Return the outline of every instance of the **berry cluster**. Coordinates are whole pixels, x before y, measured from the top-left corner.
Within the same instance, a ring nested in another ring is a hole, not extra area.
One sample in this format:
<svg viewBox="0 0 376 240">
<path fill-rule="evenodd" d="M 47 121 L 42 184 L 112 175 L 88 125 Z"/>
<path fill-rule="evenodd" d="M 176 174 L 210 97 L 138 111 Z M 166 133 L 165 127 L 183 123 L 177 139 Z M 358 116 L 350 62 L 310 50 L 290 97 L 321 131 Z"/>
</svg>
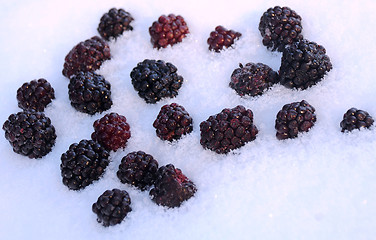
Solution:
<svg viewBox="0 0 376 240">
<path fill-rule="evenodd" d="M 107 40 L 109 40 L 112 38 L 116 39 L 118 37 L 122 35 L 124 31 L 133 31 L 133 27 L 129 24 L 134 20 L 130 13 L 124 10 L 125 9 L 120 9 L 112 8 L 106 13 L 101 17 L 100 22 L 97 29 L 101 37 Z"/>
<path fill-rule="evenodd" d="M 233 45 L 235 40 L 240 38 L 242 34 L 238 32 L 236 32 L 232 30 L 228 30 L 222 26 L 217 26 L 214 31 L 211 32 L 207 42 L 209 45 L 209 50 L 214 50 L 212 51 L 219 52 L 224 48 L 228 48 Z"/>
</svg>

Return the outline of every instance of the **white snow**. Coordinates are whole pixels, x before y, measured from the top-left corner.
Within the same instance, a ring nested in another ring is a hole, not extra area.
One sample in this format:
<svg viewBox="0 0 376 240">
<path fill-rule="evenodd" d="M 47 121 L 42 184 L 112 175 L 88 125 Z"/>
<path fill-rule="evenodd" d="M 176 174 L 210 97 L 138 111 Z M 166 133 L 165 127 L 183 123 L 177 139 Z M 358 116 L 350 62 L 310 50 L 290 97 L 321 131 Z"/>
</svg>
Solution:
<svg viewBox="0 0 376 240">
<path fill-rule="evenodd" d="M 339 123 L 347 109 L 354 107 L 365 110 L 376 118 L 376 89 L 374 72 L 376 64 L 375 28 L 376 16 L 374 12 L 376 4 L 373 0 L 353 1 L 342 0 L 324 1 L 218 1 L 179 1 L 169 0 L 155 1 L 114 1 L 67 1 L 1 1 L 0 6 L 0 54 L 1 104 L 0 119 L 2 124 L 10 114 L 18 112 L 16 91 L 25 82 L 45 77 L 55 89 L 56 98 L 45 112 L 52 120 L 57 132 L 57 142 L 51 153 L 38 161 L 14 153 L 4 137 L 0 137 L 0 239 L 258 239 L 374 239 L 376 232 L 376 145 L 375 128 L 344 134 L 340 132 Z M 289 6 L 303 17 L 303 33 L 306 38 L 323 45 L 331 59 L 333 68 L 321 83 L 305 91 L 296 91 L 277 85 L 260 97 L 252 98 L 240 98 L 228 85 L 232 71 L 241 63 L 262 62 L 278 71 L 281 54 L 269 51 L 262 45 L 258 25 L 262 13 L 275 5 Z M 122 7 L 134 16 L 133 31 L 110 43 L 113 59 L 106 62 L 99 71 L 112 85 L 113 107 L 107 112 L 91 116 L 76 111 L 70 105 L 67 91 L 68 81 L 61 73 L 65 55 L 79 42 L 98 34 L 96 30 L 100 17 L 112 7 Z M 71 191 L 61 183 L 60 168 L 60 156 L 73 143 L 90 137 L 93 122 L 108 112 L 115 112 L 126 116 L 131 127 L 132 137 L 124 150 L 111 153 L 111 162 L 102 178 L 82 191 Z M 171 162 L 196 183 L 198 190 L 195 196 L 177 209 L 166 209 L 155 204 L 150 199 L 148 193 L 120 183 L 115 174 L 121 159 L 130 151 L 142 150 L 154 156 L 162 166 Z M 256 140 L 227 155 L 219 155 L 203 149 L 199 142 L 199 123 L 227 107 L 234 107 L 240 104 L 252 109 L 259 132 Z M 173 63 L 184 78 L 184 83 L 177 98 L 163 100 L 155 104 L 146 104 L 131 86 L 129 72 L 144 58 L 160 59 Z M 291 140 L 279 141 L 275 138 L 274 122 L 277 113 L 285 103 L 306 100 L 316 108 L 317 122 L 311 131 Z M 194 119 L 194 131 L 179 141 L 171 144 L 161 141 L 156 135 L 152 124 L 162 105 L 173 102 L 183 105 Z M 106 228 L 97 223 L 91 205 L 104 190 L 118 188 L 128 191 L 131 197 L 133 211 L 117 226 Z M 188 23 L 191 34 L 180 44 L 158 51 L 151 46 L 148 28 L 161 14 L 181 14 Z M 217 24 L 243 33 L 235 48 L 219 53 L 208 52 L 206 39 Z"/>
</svg>

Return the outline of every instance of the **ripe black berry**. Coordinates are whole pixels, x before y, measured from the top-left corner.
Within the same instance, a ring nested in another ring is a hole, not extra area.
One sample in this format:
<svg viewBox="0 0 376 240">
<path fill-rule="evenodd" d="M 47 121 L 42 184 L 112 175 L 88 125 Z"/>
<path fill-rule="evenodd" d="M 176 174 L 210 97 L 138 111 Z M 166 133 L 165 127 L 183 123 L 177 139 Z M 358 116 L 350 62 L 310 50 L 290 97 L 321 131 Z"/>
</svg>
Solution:
<svg viewBox="0 0 376 240">
<path fill-rule="evenodd" d="M 372 117 L 370 116 L 368 112 L 354 108 L 351 108 L 344 114 L 343 119 L 340 124 L 341 130 L 343 132 L 347 131 L 351 131 L 355 129 L 368 128 L 369 128 L 373 125 L 374 121 Z"/>
<path fill-rule="evenodd" d="M 97 29 L 99 33 L 104 39 L 109 40 L 111 39 L 109 38 L 116 38 L 123 34 L 124 31 L 133 31 L 133 27 L 129 24 L 134 20 L 130 13 L 120 8 L 121 9 L 111 8 L 108 13 L 106 13 L 101 17 L 99 25 Z"/>
<path fill-rule="evenodd" d="M 34 110 L 39 112 L 43 112 L 45 108 L 55 97 L 54 90 L 48 81 L 42 78 L 37 80 L 33 80 L 27 83 L 24 83 L 17 91 L 17 95 L 18 105 L 21 109 L 26 110 Z"/>
<path fill-rule="evenodd" d="M 209 45 L 209 50 L 212 50 L 216 52 L 220 52 L 223 48 L 227 48 L 233 45 L 235 40 L 236 40 L 240 38 L 242 34 L 238 32 L 236 32 L 232 30 L 228 30 L 222 26 L 217 26 L 214 31 L 211 32 L 207 42 Z"/>
</svg>

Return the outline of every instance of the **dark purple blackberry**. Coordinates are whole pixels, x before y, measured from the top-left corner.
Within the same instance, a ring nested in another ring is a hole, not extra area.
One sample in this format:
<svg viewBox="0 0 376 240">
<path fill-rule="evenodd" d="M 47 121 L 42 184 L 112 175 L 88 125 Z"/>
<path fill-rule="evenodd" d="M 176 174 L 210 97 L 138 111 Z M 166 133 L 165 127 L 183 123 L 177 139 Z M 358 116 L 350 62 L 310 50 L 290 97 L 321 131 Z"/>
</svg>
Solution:
<svg viewBox="0 0 376 240">
<path fill-rule="evenodd" d="M 142 62 L 138 63 L 136 67 L 132 71 L 130 75 L 131 77 L 133 86 L 136 91 L 138 91 L 138 95 L 142 98 L 148 103 L 155 103 L 163 98 L 167 98 L 168 97 L 172 98 L 178 95 L 178 91 L 182 85 L 183 81 L 183 77 L 177 74 L 177 68 L 172 64 L 168 62 L 166 63 L 161 60 L 152 60 L 146 59 Z"/>
<path fill-rule="evenodd" d="M 278 112 L 275 123 L 275 128 L 277 131 L 276 135 L 277 139 L 282 140 L 289 138 L 296 138 L 299 132 L 308 132 L 314 124 L 316 120 L 315 108 L 306 101 L 302 100 L 301 102 L 294 102 L 289 104 L 285 104 L 282 109 Z"/>
<path fill-rule="evenodd" d="M 254 64 L 256 63 L 248 63 L 244 66 L 240 63 L 238 68 L 234 70 L 231 76 L 231 81 L 229 85 L 232 88 L 241 96 L 248 95 L 253 96 L 262 95 L 263 92 L 279 81 L 278 74 L 274 71 L 268 66 L 264 64 L 260 63 Z"/>
<path fill-rule="evenodd" d="M 111 108 L 112 104 L 111 93 L 111 84 L 105 80 L 103 76 L 90 72 L 80 72 L 70 78 L 70 82 L 68 86 L 69 92 L 69 98 L 73 107 L 77 110 L 81 112 L 87 113 L 92 115 L 99 112 L 100 113 L 107 110 Z"/>
<path fill-rule="evenodd" d="M 55 97 L 54 90 L 48 81 L 42 78 L 40 79 L 31 81 L 23 84 L 17 91 L 17 95 L 18 105 L 21 109 L 26 110 L 34 110 L 39 112 L 43 112 L 45 108 Z"/>
<path fill-rule="evenodd" d="M 305 89 L 314 85 L 323 79 L 324 75 L 332 69 L 332 65 L 324 47 L 314 42 L 310 42 L 304 39 L 287 47 L 283 52 L 280 69 L 279 71 L 280 77 L 280 83 L 288 88 Z"/>
<path fill-rule="evenodd" d="M 302 39 L 303 39 L 302 30 L 302 26 L 301 22 L 302 18 L 293 10 L 288 7 L 282 7 L 278 6 L 268 9 L 262 16 L 259 25 L 259 30 L 263 39 L 262 41 L 264 46 L 273 51 L 277 50 L 278 51 L 282 52 L 286 45 L 289 45 Z"/>
<path fill-rule="evenodd" d="M 98 199 L 92 206 L 92 210 L 97 216 L 97 221 L 106 227 L 115 225 L 121 223 L 128 213 L 132 211 L 131 204 L 131 200 L 128 193 L 125 190 L 114 189 L 110 190 L 106 190 Z"/>
<path fill-rule="evenodd" d="M 10 115 L 3 125 L 3 129 L 5 132 L 5 137 L 9 142 L 13 148 L 13 151 L 19 154 L 26 156 L 30 158 L 40 158 L 48 154 L 52 149 L 55 143 L 56 137 L 55 129 L 51 122 L 50 118 L 44 115 L 44 113 L 32 111 L 25 110 L 25 111 Z"/>
<path fill-rule="evenodd" d="M 255 139 L 258 132 L 257 127 L 253 123 L 253 112 L 249 109 L 247 109 L 243 106 L 240 105 L 231 109 L 226 108 L 216 115 L 210 116 L 207 120 L 200 123 L 201 138 L 200 142 L 203 147 L 220 154 L 224 154 L 241 147 L 246 143 Z"/>
<path fill-rule="evenodd" d="M 91 38 L 79 43 L 69 52 L 65 58 L 65 61 L 63 71 L 62 70 L 63 75 L 69 78 L 73 75 L 81 71 L 86 72 L 92 72 L 100 68 L 103 62 L 107 60 L 111 57 L 109 45 L 101 38 L 97 36 Z"/>
<path fill-rule="evenodd" d="M 125 117 L 116 113 L 109 113 L 104 116 L 100 119 L 96 120 L 93 125 L 95 131 L 91 134 L 91 138 L 99 143 L 103 146 L 108 150 L 112 150 L 115 151 L 120 148 L 124 148 L 128 140 L 131 136 L 130 127 Z"/>
<path fill-rule="evenodd" d="M 207 42 L 209 45 L 209 50 L 216 51 L 214 52 L 219 52 L 224 48 L 228 48 L 234 44 L 234 41 L 240 38 L 242 34 L 241 33 L 230 30 L 227 29 L 222 26 L 217 26 L 214 31 L 211 32 Z"/>
<path fill-rule="evenodd" d="M 149 193 L 152 199 L 156 204 L 164 206 L 171 208 L 178 207 L 185 201 L 192 197 L 196 193 L 197 189 L 194 183 L 184 175 L 180 169 L 176 168 L 171 164 L 158 168 L 157 177 L 155 182 L 154 187 Z"/>
<path fill-rule="evenodd" d="M 189 133 L 193 131 L 192 119 L 187 112 L 184 107 L 179 105 L 175 103 L 168 105 L 164 105 L 161 109 L 156 119 L 153 124 L 153 127 L 156 128 L 156 133 L 159 138 L 163 140 L 171 141 L 180 139 L 184 135 Z"/>
<path fill-rule="evenodd" d="M 153 156 L 142 151 L 132 152 L 123 157 L 119 166 L 119 170 L 117 171 L 117 175 L 121 182 L 124 183 L 130 184 L 138 188 L 143 191 L 153 184 L 156 178 L 156 174 L 158 169 L 158 163 L 153 157 Z"/>
<path fill-rule="evenodd" d="M 92 140 L 82 140 L 78 143 L 71 144 L 69 148 L 66 152 L 62 154 L 61 158 L 61 162 L 60 166 L 62 179 L 63 184 L 67 186 L 70 190 L 79 190 L 84 188 L 91 184 L 94 181 L 99 179 L 103 174 L 105 170 L 109 163 L 109 153 L 98 143 Z"/>
<path fill-rule="evenodd" d="M 109 38 L 116 38 L 123 34 L 124 31 L 133 31 L 133 27 L 129 24 L 134 20 L 130 13 L 122 9 L 111 8 L 110 10 L 101 17 L 99 25 L 97 29 L 99 33 L 104 39 L 109 40 L 111 39 Z"/>
<path fill-rule="evenodd" d="M 179 15 L 177 17 L 173 14 L 169 14 L 168 16 L 164 15 L 159 17 L 158 21 L 153 22 L 152 26 L 148 29 L 151 37 L 151 42 L 154 48 L 165 48 L 169 45 L 173 45 L 179 42 L 181 42 L 183 38 L 185 38 L 189 31 L 188 27 L 183 17 Z"/>
<path fill-rule="evenodd" d="M 347 131 L 351 131 L 355 129 L 368 128 L 369 128 L 373 125 L 374 121 L 372 117 L 370 116 L 368 112 L 354 108 L 351 108 L 344 114 L 343 119 L 340 123 L 341 131 L 343 132 Z"/>
</svg>

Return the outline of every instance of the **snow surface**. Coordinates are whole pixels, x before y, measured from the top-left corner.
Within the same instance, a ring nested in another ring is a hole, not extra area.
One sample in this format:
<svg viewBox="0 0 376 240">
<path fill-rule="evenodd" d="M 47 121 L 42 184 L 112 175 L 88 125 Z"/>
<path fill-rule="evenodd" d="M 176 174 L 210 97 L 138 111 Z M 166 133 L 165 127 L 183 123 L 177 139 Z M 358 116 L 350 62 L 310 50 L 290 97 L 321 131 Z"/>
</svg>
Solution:
<svg viewBox="0 0 376 240">
<path fill-rule="evenodd" d="M 155 1 L 117 1 L 113 0 L 99 1 L 8 1 L 2 0 L 0 4 L 0 53 L 1 105 L 0 118 L 3 123 L 10 114 L 18 112 L 16 91 L 25 82 L 44 77 L 50 81 L 56 92 L 56 98 L 45 111 L 52 120 L 57 132 L 57 142 L 51 153 L 38 161 L 14 153 L 4 137 L 0 137 L 0 239 L 252 239 L 375 239 L 376 229 L 376 145 L 375 128 L 344 134 L 340 132 L 339 123 L 347 109 L 354 107 L 365 110 L 376 118 L 374 69 L 376 65 L 375 2 L 371 0 L 353 1 L 334 0 L 330 1 L 208 1 L 204 0 L 184 2 L 171 0 Z M 333 68 L 321 83 L 305 91 L 289 90 L 278 84 L 259 98 L 240 98 L 228 85 L 232 71 L 241 63 L 262 62 L 278 71 L 281 54 L 270 52 L 262 45 L 258 25 L 262 13 L 275 5 L 289 6 L 303 17 L 303 36 L 324 46 L 333 64 Z M 112 85 L 113 107 L 107 112 L 91 116 L 75 111 L 70 105 L 67 91 L 68 81 L 61 73 L 65 55 L 79 42 L 98 34 L 96 30 L 100 17 L 112 7 L 122 7 L 134 16 L 133 31 L 110 43 L 113 59 L 106 62 L 99 71 Z M 82 191 L 71 191 L 61 183 L 60 168 L 60 156 L 73 143 L 90 137 L 93 122 L 108 112 L 116 112 L 127 117 L 133 133 L 128 145 L 123 151 L 112 152 L 110 165 L 102 178 Z M 150 199 L 148 193 L 120 183 L 115 174 L 121 159 L 128 152 L 142 150 L 154 156 L 162 166 L 171 162 L 196 183 L 198 190 L 195 196 L 177 209 L 167 209 L 156 205 Z M 199 127 L 200 122 L 228 107 L 234 107 L 241 104 L 253 110 L 259 133 L 256 140 L 227 155 L 218 155 L 201 147 Z M 161 59 L 173 63 L 184 78 L 184 83 L 177 98 L 164 100 L 153 105 L 145 103 L 137 94 L 131 85 L 129 73 L 144 58 Z M 306 100 L 316 108 L 318 121 L 312 130 L 296 139 L 279 141 L 275 137 L 274 122 L 277 113 L 285 103 Z M 174 102 L 182 104 L 194 119 L 194 131 L 179 141 L 171 144 L 158 139 L 152 124 L 162 105 Z M 120 225 L 106 228 L 97 223 L 91 206 L 104 191 L 113 188 L 125 189 L 131 196 L 133 210 Z M 192 33 L 181 44 L 159 51 L 151 47 L 148 28 L 160 15 L 171 13 L 183 15 Z M 214 27 L 221 24 L 244 34 L 234 48 L 219 54 L 208 51 L 206 40 Z"/>
</svg>

